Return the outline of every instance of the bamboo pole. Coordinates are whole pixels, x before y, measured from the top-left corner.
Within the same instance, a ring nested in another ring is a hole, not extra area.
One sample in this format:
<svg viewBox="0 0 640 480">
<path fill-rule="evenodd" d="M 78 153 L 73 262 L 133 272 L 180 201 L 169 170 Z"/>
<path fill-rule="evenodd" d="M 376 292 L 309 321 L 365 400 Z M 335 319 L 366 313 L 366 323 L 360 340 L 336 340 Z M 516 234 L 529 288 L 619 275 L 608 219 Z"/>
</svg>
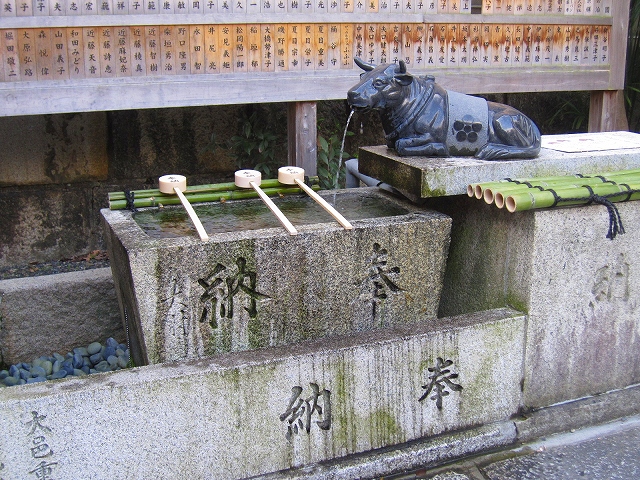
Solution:
<svg viewBox="0 0 640 480">
<path fill-rule="evenodd" d="M 628 184 L 630 189 L 634 191 L 631 194 L 627 188 L 616 184 L 605 183 L 598 185 L 591 186 L 591 191 L 585 187 L 566 187 L 550 190 L 545 190 L 531 189 L 527 192 L 519 192 L 508 196 L 505 201 L 505 206 L 508 211 L 512 213 L 518 211 L 541 208 L 551 207 L 555 205 L 559 206 L 576 205 L 583 205 L 590 202 L 592 193 L 604 197 L 611 202 L 617 202 L 629 199 L 630 200 L 640 199 L 640 181 Z M 560 198 L 556 204 L 556 196 Z"/>
<path fill-rule="evenodd" d="M 202 193 L 207 193 L 235 191 L 242 190 L 232 182 L 225 182 L 227 183 L 197 185 L 193 186 L 187 186 L 187 190 L 183 192 L 188 198 L 190 194 Z M 140 198 L 162 197 L 165 195 L 158 189 L 149 189 L 145 190 L 136 190 L 132 191 L 136 199 Z M 108 197 L 109 201 L 126 200 L 124 191 L 108 192 Z M 267 179 L 262 182 L 263 190 L 266 188 L 273 188 L 282 186 L 277 179 Z M 319 180 L 317 176 L 309 177 L 309 183 L 312 187 L 318 184 Z"/>
<path fill-rule="evenodd" d="M 469 184 L 467 187 L 467 196 L 479 199 L 484 199 L 484 192 L 487 188 L 499 190 L 506 185 L 526 182 L 534 185 L 538 185 L 544 182 L 560 182 L 565 181 L 569 182 L 577 180 L 585 180 L 595 178 L 602 175 L 607 180 L 611 180 L 619 182 L 621 177 L 640 176 L 640 169 L 631 169 L 619 171 L 602 173 L 598 174 L 582 175 L 577 174 L 571 175 L 543 177 L 539 177 L 521 178 L 510 180 L 505 179 L 496 181 Z"/>
<path fill-rule="evenodd" d="M 544 182 L 532 182 L 531 185 L 536 189 L 550 189 L 580 187 L 586 185 L 593 186 L 597 185 L 610 184 L 608 177 L 604 180 L 598 177 L 577 178 L 573 178 L 569 181 L 563 180 Z M 503 208 L 506 198 L 510 195 L 527 192 L 532 189 L 528 185 L 520 184 L 514 184 L 507 186 L 496 191 L 490 188 L 485 189 L 483 198 L 487 204 L 495 203 L 498 208 Z M 630 181 L 637 181 L 640 176 L 635 177 L 628 176 Z M 626 182 L 619 182 L 618 185 Z M 619 179 L 623 177 L 615 177 Z"/>
<path fill-rule="evenodd" d="M 253 190 L 238 189 L 236 190 L 231 190 L 207 193 L 196 193 L 185 195 L 191 203 L 197 203 L 214 202 L 223 200 L 237 200 L 244 199 L 259 198 L 258 194 Z M 135 198 L 134 203 L 135 208 L 153 207 L 157 207 L 161 205 L 176 205 L 181 203 L 177 197 L 163 194 L 159 197 Z M 299 187 L 283 188 L 281 186 L 278 188 L 267 188 L 262 190 L 268 195 L 273 196 L 299 194 L 303 193 Z M 111 210 L 121 210 L 127 208 L 127 200 L 123 199 L 109 201 L 109 206 Z M 320 186 L 311 187 L 318 191 Z"/>
</svg>

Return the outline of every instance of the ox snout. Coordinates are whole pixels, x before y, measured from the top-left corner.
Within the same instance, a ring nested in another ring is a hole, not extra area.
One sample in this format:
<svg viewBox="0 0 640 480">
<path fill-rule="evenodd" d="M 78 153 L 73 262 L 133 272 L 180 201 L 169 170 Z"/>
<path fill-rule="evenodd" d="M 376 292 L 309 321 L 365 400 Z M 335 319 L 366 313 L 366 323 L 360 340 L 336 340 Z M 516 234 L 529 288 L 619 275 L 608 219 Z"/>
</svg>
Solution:
<svg viewBox="0 0 640 480">
<path fill-rule="evenodd" d="M 361 91 L 354 89 L 348 91 L 347 95 L 347 99 L 349 106 L 353 109 L 360 110 L 364 110 L 368 109 L 372 107 L 369 97 L 364 95 Z"/>
</svg>

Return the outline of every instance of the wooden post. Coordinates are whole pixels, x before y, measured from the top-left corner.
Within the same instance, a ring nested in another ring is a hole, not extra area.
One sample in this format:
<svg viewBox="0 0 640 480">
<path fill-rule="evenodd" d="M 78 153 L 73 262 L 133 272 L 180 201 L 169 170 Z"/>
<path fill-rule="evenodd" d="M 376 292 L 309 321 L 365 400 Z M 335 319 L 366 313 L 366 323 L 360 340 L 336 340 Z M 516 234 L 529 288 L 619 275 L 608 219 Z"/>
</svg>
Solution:
<svg viewBox="0 0 640 480">
<path fill-rule="evenodd" d="M 589 132 L 628 131 L 628 123 L 624 103 L 624 90 L 613 90 L 611 91 L 597 91 L 591 92 L 589 115 Z"/>
<path fill-rule="evenodd" d="M 288 156 L 289 164 L 303 168 L 306 175 L 312 176 L 317 175 L 317 135 L 316 102 L 294 102 L 289 104 L 288 111 Z"/>
<path fill-rule="evenodd" d="M 628 125 L 624 103 L 624 92 L 626 53 L 630 1 L 622 0 L 611 3 L 613 23 L 611 27 L 608 47 L 611 76 L 609 82 L 609 90 L 591 92 L 589 119 L 589 132 L 628 130 Z"/>
</svg>

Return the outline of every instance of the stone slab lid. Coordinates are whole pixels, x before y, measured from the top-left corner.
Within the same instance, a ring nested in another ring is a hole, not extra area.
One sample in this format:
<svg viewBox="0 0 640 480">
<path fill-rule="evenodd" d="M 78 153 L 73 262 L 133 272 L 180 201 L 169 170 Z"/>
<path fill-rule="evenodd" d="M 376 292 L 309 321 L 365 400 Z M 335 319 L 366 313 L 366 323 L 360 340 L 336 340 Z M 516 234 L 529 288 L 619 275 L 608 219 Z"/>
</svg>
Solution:
<svg viewBox="0 0 640 480">
<path fill-rule="evenodd" d="M 543 135 L 540 155 L 534 159 L 492 160 L 480 160 L 473 157 L 453 157 L 443 158 L 415 156 L 411 157 L 402 157 L 384 145 L 361 148 L 358 163 L 360 173 L 375 178 L 391 185 L 415 202 L 427 198 L 466 194 L 466 185 L 509 178 L 520 178 L 558 176 L 579 173 L 583 174 L 600 173 L 627 169 L 640 168 L 640 134 L 629 132 L 601 132 L 563 135 Z"/>
</svg>

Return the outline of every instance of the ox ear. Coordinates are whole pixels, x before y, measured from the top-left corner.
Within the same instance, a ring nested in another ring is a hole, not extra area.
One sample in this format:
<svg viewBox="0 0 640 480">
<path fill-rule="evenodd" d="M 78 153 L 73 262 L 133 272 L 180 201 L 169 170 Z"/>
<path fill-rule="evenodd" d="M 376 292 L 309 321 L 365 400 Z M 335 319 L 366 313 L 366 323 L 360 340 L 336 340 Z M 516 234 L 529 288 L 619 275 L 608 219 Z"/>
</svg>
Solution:
<svg viewBox="0 0 640 480">
<path fill-rule="evenodd" d="M 411 84 L 413 80 L 413 76 L 406 72 L 406 65 L 404 61 L 400 60 L 399 65 L 396 69 L 394 73 L 394 80 L 402 86 L 407 86 Z"/>
<path fill-rule="evenodd" d="M 354 61 L 359 67 L 365 71 L 372 71 L 375 67 L 374 65 L 366 63 L 359 58 L 355 56 Z"/>
</svg>

